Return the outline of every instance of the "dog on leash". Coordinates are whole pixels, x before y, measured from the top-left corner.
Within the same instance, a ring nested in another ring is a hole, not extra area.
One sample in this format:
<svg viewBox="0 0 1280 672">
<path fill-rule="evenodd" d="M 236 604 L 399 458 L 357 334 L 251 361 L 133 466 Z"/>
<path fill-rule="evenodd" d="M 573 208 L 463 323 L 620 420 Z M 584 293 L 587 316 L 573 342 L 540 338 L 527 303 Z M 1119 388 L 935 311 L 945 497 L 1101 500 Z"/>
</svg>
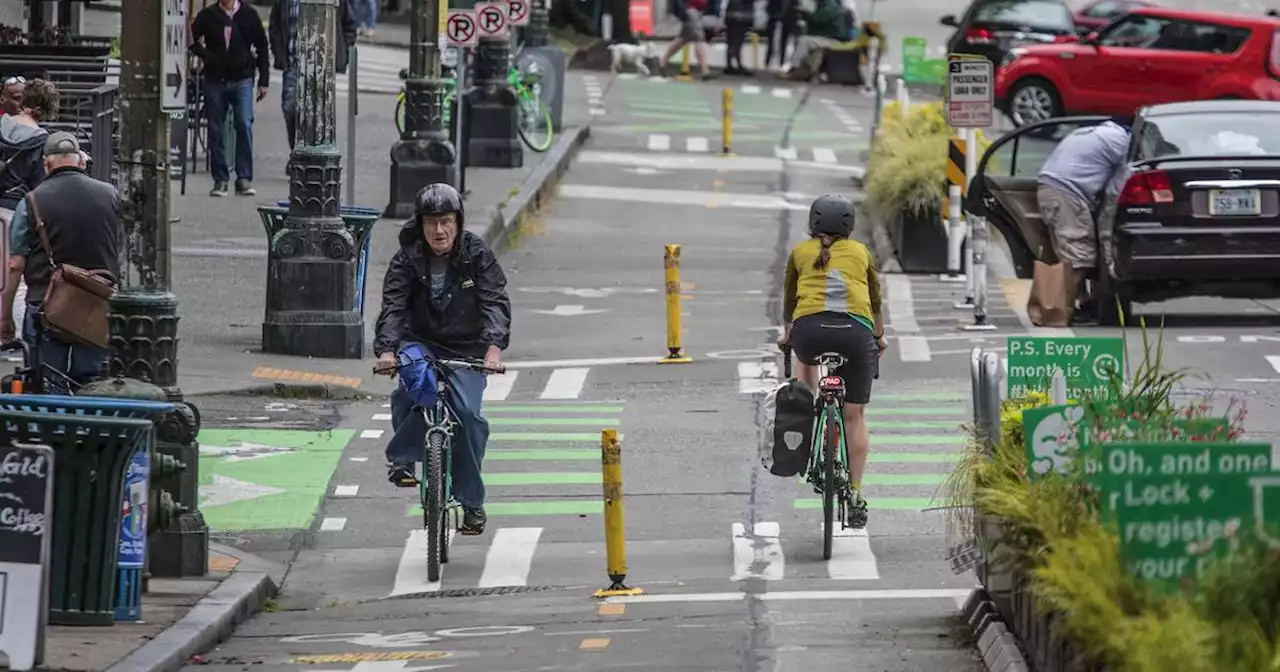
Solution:
<svg viewBox="0 0 1280 672">
<path fill-rule="evenodd" d="M 617 43 L 609 45 L 608 49 L 611 55 L 611 72 L 617 73 L 622 65 L 627 64 L 633 65 L 640 74 L 646 76 L 651 73 L 645 61 L 654 59 L 657 55 L 652 42 L 644 42 L 639 44 Z"/>
</svg>

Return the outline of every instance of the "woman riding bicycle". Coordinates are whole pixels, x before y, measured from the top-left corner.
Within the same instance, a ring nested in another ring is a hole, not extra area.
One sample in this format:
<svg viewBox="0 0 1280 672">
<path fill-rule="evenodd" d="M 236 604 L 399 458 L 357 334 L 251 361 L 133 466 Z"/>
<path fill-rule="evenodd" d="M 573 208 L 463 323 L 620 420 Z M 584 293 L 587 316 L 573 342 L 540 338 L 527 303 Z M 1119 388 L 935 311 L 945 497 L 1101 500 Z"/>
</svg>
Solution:
<svg viewBox="0 0 1280 672">
<path fill-rule="evenodd" d="M 846 392 L 843 414 L 849 458 L 850 481 L 854 489 L 854 517 L 865 522 L 867 505 L 860 491 L 869 449 L 869 437 L 863 409 L 869 401 L 872 382 L 878 372 L 878 360 L 886 349 L 879 282 L 871 253 L 862 243 L 848 239 L 856 222 L 852 201 L 842 196 L 829 194 L 817 198 L 811 206 L 809 217 L 809 239 L 796 246 L 791 252 L 786 266 L 784 292 L 784 332 L 777 342 L 781 346 L 791 345 L 799 361 L 798 377 L 815 395 L 818 389 L 816 357 L 824 353 L 836 352 L 848 361 L 832 373 L 844 380 Z"/>
</svg>

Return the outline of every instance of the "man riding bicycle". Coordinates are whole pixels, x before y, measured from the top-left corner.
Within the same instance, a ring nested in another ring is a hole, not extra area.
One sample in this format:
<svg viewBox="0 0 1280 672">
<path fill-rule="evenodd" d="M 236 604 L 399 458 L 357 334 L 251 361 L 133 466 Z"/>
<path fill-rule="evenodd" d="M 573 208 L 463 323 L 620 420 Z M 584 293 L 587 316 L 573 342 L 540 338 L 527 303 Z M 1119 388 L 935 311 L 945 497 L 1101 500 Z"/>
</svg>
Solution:
<svg viewBox="0 0 1280 672">
<path fill-rule="evenodd" d="M 809 217 L 809 239 L 799 244 L 791 251 L 785 271 L 784 306 L 784 332 L 778 340 L 780 346 L 791 345 L 799 361 L 798 377 L 814 395 L 818 393 L 817 356 L 835 351 L 848 361 L 832 373 L 844 380 L 846 391 L 843 413 L 849 458 L 849 478 L 854 490 L 854 528 L 863 527 L 868 506 L 860 491 L 869 450 L 869 437 L 863 409 L 869 401 L 872 383 L 878 372 L 879 359 L 886 347 L 879 281 L 871 253 L 862 243 L 849 239 L 855 220 L 853 203 L 843 196 L 829 194 L 817 198 L 811 206 Z"/>
<path fill-rule="evenodd" d="M 509 346 L 511 313 L 505 275 L 494 254 L 481 238 L 464 229 L 464 210 L 460 194 L 447 183 L 434 183 L 422 189 L 415 198 L 415 218 L 405 223 L 399 234 L 400 249 L 391 259 L 384 279 L 381 310 L 377 320 L 374 353 L 379 357 L 374 369 L 389 376 L 396 372 L 396 354 L 407 345 L 423 345 L 437 358 L 483 358 L 486 368 L 501 368 L 501 352 Z M 481 471 L 490 425 L 480 412 L 487 377 L 480 371 L 452 369 L 450 404 L 462 428 L 453 445 L 452 492 L 464 511 L 460 534 L 477 535 L 484 532 L 486 517 L 483 506 L 485 494 Z M 386 448 L 389 481 L 401 488 L 418 486 L 413 465 L 423 457 L 426 428 L 423 414 L 415 412 L 412 397 L 399 386 L 391 395 L 393 435 Z"/>
</svg>

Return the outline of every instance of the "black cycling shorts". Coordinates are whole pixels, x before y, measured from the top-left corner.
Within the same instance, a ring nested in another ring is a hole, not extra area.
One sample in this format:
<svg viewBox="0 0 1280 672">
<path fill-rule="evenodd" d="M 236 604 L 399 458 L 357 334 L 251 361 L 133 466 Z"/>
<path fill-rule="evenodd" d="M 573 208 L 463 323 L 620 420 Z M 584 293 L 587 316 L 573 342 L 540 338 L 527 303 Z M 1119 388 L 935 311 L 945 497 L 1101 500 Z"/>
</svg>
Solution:
<svg viewBox="0 0 1280 672">
<path fill-rule="evenodd" d="M 791 335 L 791 345 L 798 359 L 807 365 L 814 366 L 818 355 L 830 352 L 838 353 L 846 358 L 847 362 L 832 373 L 844 379 L 847 402 L 857 404 L 869 403 L 872 382 L 878 375 L 879 347 L 872 331 L 849 315 L 842 313 L 825 312 L 798 318 L 793 325 Z"/>
</svg>

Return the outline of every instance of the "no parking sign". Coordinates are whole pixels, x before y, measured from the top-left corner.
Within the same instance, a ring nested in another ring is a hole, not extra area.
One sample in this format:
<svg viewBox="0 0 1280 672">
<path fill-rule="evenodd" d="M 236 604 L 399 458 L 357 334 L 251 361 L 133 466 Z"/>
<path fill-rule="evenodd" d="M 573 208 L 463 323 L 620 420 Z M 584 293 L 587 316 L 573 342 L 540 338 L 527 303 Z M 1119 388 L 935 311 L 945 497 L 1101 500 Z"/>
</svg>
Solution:
<svg viewBox="0 0 1280 672">
<path fill-rule="evenodd" d="M 509 0 L 508 5 L 508 17 L 510 25 L 519 26 L 527 25 L 530 11 L 529 0 Z"/>
<path fill-rule="evenodd" d="M 478 44 L 478 34 L 476 14 L 475 10 L 465 9 L 452 9 L 448 11 L 447 26 L 448 45 L 461 48 L 474 47 Z"/>
<path fill-rule="evenodd" d="M 508 3 L 504 2 L 477 2 L 475 6 L 476 20 L 480 37 L 507 37 Z"/>
</svg>

